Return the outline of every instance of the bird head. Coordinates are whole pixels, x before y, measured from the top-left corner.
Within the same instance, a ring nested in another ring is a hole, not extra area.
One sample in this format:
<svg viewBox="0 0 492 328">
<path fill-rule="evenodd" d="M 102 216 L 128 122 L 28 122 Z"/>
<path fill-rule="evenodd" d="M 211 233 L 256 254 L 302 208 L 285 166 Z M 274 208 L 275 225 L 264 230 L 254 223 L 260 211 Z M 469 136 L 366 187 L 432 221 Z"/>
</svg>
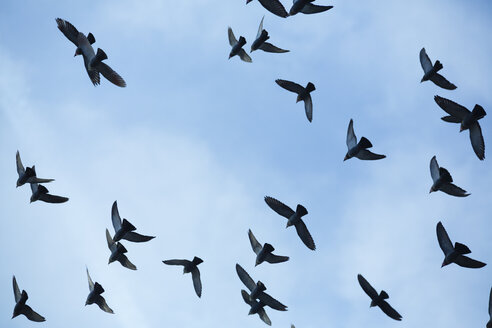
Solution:
<svg viewBox="0 0 492 328">
<path fill-rule="evenodd" d="M 348 154 L 348 152 L 345 156 L 343 161 L 345 161 L 349 159 L 350 158 Z"/>
<path fill-rule="evenodd" d="M 30 203 L 31 203 L 35 201 L 34 196 L 33 194 L 30 198 Z"/>
<path fill-rule="evenodd" d="M 78 47 L 77 47 L 75 52 L 74 57 L 78 55 L 81 55 L 82 54 L 82 50 Z"/>
<path fill-rule="evenodd" d="M 461 133 L 464 129 L 465 131 L 465 128 L 463 124 L 463 121 L 460 125 L 460 131 Z"/>
<path fill-rule="evenodd" d="M 429 193 L 435 192 L 436 190 L 434 186 L 434 184 L 430 189 Z"/>
<path fill-rule="evenodd" d="M 246 0 L 246 4 L 250 3 L 252 0 Z"/>
<path fill-rule="evenodd" d="M 302 99 L 300 95 L 298 95 L 296 101 L 296 103 L 302 101 Z"/>
</svg>

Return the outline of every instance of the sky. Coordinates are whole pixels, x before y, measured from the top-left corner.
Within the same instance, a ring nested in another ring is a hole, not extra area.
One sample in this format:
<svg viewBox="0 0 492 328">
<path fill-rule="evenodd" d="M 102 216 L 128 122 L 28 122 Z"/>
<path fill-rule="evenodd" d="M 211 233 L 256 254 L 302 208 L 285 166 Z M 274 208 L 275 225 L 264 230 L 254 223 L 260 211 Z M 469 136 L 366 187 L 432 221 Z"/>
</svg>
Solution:
<svg viewBox="0 0 492 328">
<path fill-rule="evenodd" d="M 234 271 L 237 262 L 255 279 L 265 283 L 271 295 L 289 307 L 287 313 L 266 309 L 274 327 L 312 328 L 317 327 L 483 327 L 487 323 L 492 240 L 489 236 L 492 192 L 489 147 L 492 128 L 488 115 L 480 121 L 486 145 L 486 160 L 480 162 L 473 152 L 467 131 L 459 133 L 459 126 L 440 121 L 445 114 L 432 98 L 437 94 L 471 108 L 478 103 L 490 112 L 492 76 L 492 4 L 487 1 L 428 0 L 404 1 L 315 1 L 335 8 L 316 15 L 297 15 L 283 20 L 266 11 L 256 0 L 247 5 L 244 0 L 145 1 L 129 0 L 72 1 L 5 1 L 0 6 L 0 195 L 3 200 L 0 236 L 0 327 L 8 327 L 180 327 L 266 327 L 257 316 L 248 316 L 249 308 L 239 295 L 244 287 Z M 56 17 L 70 21 L 81 33 L 94 33 L 96 44 L 110 57 L 106 62 L 126 80 L 128 87 L 121 89 L 102 78 L 101 85 L 94 87 L 86 74 L 81 57 L 73 57 L 74 47 L 56 27 Z M 117 263 L 107 264 L 110 253 L 105 241 L 105 228 L 111 230 L 111 204 L 117 199 L 120 215 L 134 224 L 138 232 L 157 237 L 143 245 L 123 242 L 137 271 L 128 270 Z M 29 203 L 30 187 L 16 188 L 15 152 L 19 150 L 25 167 L 35 165 L 39 177 L 57 179 L 46 186 L 51 193 L 71 198 L 66 204 Z M 285 54 L 252 52 L 252 65 L 228 56 L 227 27 L 246 38 L 248 51 L 263 16 L 272 44 L 291 51 Z M 440 268 L 444 256 L 436 241 L 436 222 L 442 221 L 452 240 L 469 245 L 473 258 L 490 264 L 475 271 L 452 265 Z M 310 213 L 303 218 L 317 246 L 312 252 L 303 245 L 293 227 L 285 229 L 286 220 L 272 211 L 262 200 L 267 194 L 292 207 L 302 203 Z M 440 192 L 430 194 L 429 161 L 435 154 L 440 165 L 448 169 L 457 185 L 472 193 L 468 198 L 456 198 Z M 352 117 L 356 136 L 370 139 L 374 152 L 388 155 L 384 160 L 370 162 L 353 159 L 344 162 L 347 125 Z M 370 300 L 356 281 L 359 272 L 379 291 L 384 289 L 404 321 L 396 322 L 377 309 L 369 308 Z M 445 66 L 441 73 L 459 88 L 449 92 L 421 79 L 419 51 L 424 46 L 432 61 L 439 59 Z M 11 320 L 13 308 L 12 274 L 29 295 L 28 304 L 48 320 L 44 323 L 32 323 L 22 316 Z M 295 95 L 274 84 L 277 78 L 313 84 L 313 123 L 307 121 L 302 103 L 295 104 Z M 288 263 L 254 265 L 255 257 L 246 235 L 250 228 L 261 243 L 270 242 L 278 254 L 290 256 Z M 163 265 L 162 259 L 201 257 L 202 299 L 195 296 L 190 275 L 182 275 L 182 268 Z M 116 314 L 103 313 L 96 305 L 84 306 L 88 291 L 85 267 L 105 289 L 104 297 Z"/>
</svg>

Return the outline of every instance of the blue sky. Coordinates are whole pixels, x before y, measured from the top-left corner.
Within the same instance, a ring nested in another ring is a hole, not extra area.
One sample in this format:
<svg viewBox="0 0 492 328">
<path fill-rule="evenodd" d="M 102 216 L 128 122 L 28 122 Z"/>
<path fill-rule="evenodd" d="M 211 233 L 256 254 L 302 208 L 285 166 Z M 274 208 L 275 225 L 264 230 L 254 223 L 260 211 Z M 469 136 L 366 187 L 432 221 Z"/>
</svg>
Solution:
<svg viewBox="0 0 492 328">
<path fill-rule="evenodd" d="M 108 0 L 104 1 L 2 1 L 0 13 L 0 168 L 3 223 L 0 232 L 0 327 L 90 327 L 209 327 L 213 326 L 266 327 L 256 316 L 251 316 L 239 293 L 242 286 L 233 267 L 239 262 L 256 280 L 263 280 L 272 295 L 290 307 L 288 312 L 267 311 L 275 327 L 349 327 L 484 326 L 488 319 L 487 308 L 491 282 L 489 265 L 480 270 L 468 270 L 453 265 L 440 269 L 443 256 L 435 235 L 435 224 L 441 219 L 452 240 L 468 244 L 474 258 L 490 263 L 492 242 L 489 236 L 491 205 L 489 152 L 491 124 L 488 115 L 481 122 L 487 154 L 483 163 L 474 156 L 467 133 L 439 119 L 445 114 L 432 100 L 436 93 L 471 108 L 477 103 L 490 111 L 492 76 L 491 4 L 486 1 L 333 1 L 318 1 L 336 8 L 322 14 L 281 19 L 265 11 L 258 2 L 205 0 L 173 2 L 165 1 Z M 73 58 L 74 47 L 56 28 L 55 17 L 68 20 L 84 33 L 91 32 L 110 59 L 106 62 L 124 78 L 129 86 L 121 90 L 104 79 L 99 87 L 92 87 L 80 57 Z M 158 237 L 145 245 L 124 243 L 138 271 L 130 271 L 115 263 L 107 265 L 109 254 L 104 235 L 105 228 L 111 228 L 110 212 L 113 201 L 118 200 L 120 214 L 135 224 L 140 232 Z M 228 56 L 227 26 L 247 39 L 249 49 L 263 14 L 273 44 L 292 51 L 286 54 L 252 53 L 252 65 Z M 15 188 L 15 152 L 19 150 L 25 166 L 36 165 L 38 176 L 57 179 L 46 187 L 55 194 L 71 197 L 67 204 L 29 203 L 30 187 Z M 270 210 L 262 200 L 266 194 L 293 206 L 301 202 L 310 212 L 304 219 L 318 247 L 314 253 L 304 246 L 292 228 L 285 230 L 285 220 Z M 346 129 L 352 117 L 357 137 L 366 136 L 374 145 L 374 151 L 389 156 L 378 162 L 344 161 Z M 431 184 L 429 162 L 432 155 L 451 172 L 456 183 L 473 194 L 462 200 L 440 193 L 427 194 Z M 369 309 L 370 301 L 357 284 L 356 274 L 361 273 L 379 290 L 387 290 L 392 305 L 404 316 L 400 324 L 388 318 L 378 309 Z M 423 73 L 417 56 L 423 46 L 433 61 L 439 59 L 444 65 L 443 74 L 459 88 L 453 91 L 442 90 L 430 82 L 419 83 Z M 276 78 L 315 84 L 313 123 L 307 122 L 302 104 L 295 104 L 295 96 L 273 83 Z M 14 304 L 11 282 L 13 273 L 30 297 L 28 303 L 48 320 L 41 325 L 22 318 L 10 319 Z M 287 263 L 254 267 L 254 257 L 246 235 L 250 227 L 260 242 L 272 242 L 278 254 L 292 257 Z M 190 277 L 179 269 L 162 265 L 162 259 L 202 257 L 203 298 L 196 298 Z M 116 314 L 108 315 L 94 306 L 83 307 L 88 292 L 85 265 L 106 290 L 105 298 Z"/>
</svg>

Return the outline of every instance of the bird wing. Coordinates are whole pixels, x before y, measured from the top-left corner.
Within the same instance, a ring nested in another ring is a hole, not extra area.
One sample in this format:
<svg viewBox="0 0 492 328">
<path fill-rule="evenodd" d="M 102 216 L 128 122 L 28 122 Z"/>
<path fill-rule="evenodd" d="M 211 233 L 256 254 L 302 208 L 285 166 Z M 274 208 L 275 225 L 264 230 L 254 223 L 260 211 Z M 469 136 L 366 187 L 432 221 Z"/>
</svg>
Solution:
<svg viewBox="0 0 492 328">
<path fill-rule="evenodd" d="M 305 99 L 304 98 L 305 110 L 306 116 L 309 122 L 312 122 L 313 110 L 312 98 L 311 97 L 309 93 Z"/>
<path fill-rule="evenodd" d="M 435 102 L 446 112 L 450 115 L 460 119 L 462 121 L 465 117 L 470 111 L 466 108 L 465 107 L 454 102 L 450 100 L 436 95 L 434 98 Z"/>
<path fill-rule="evenodd" d="M 113 310 L 109 307 L 105 300 L 103 296 L 99 295 L 98 300 L 97 298 L 96 304 L 98 305 L 100 309 L 108 313 L 114 314 Z"/>
<path fill-rule="evenodd" d="M 24 305 L 24 307 L 22 309 L 22 314 L 23 314 L 30 320 L 36 322 L 42 322 L 46 321 L 45 318 L 33 310 L 30 306 L 26 305 Z"/>
<path fill-rule="evenodd" d="M 261 21 L 257 32 L 256 38 L 257 40 L 260 36 L 262 32 L 263 28 L 263 26 L 264 16 L 263 16 Z"/>
<path fill-rule="evenodd" d="M 36 183 L 31 183 L 30 185 L 32 193 L 34 194 L 35 193 L 38 191 L 39 185 Z"/>
<path fill-rule="evenodd" d="M 289 50 L 285 50 L 277 47 L 270 43 L 266 42 L 265 42 L 258 48 L 266 52 L 275 53 L 284 53 L 289 52 Z"/>
<path fill-rule="evenodd" d="M 438 86 L 444 89 L 449 90 L 453 90 L 457 88 L 454 84 L 450 82 L 444 77 L 438 73 L 434 73 L 430 78 L 430 80 Z"/>
<path fill-rule="evenodd" d="M 199 269 L 195 266 L 191 271 L 194 288 L 196 293 L 198 297 L 201 297 L 202 289 L 202 285 L 200 277 L 200 273 Z"/>
<path fill-rule="evenodd" d="M 122 226 L 121 221 L 121 217 L 120 217 L 117 205 L 117 201 L 114 201 L 111 212 L 112 222 L 115 232 L 115 233 L 119 231 L 120 230 Z"/>
<path fill-rule="evenodd" d="M 79 31 L 70 23 L 69 22 L 59 18 L 56 18 L 56 23 L 57 21 L 58 28 L 68 39 L 78 47 L 79 46 L 78 39 Z"/>
<path fill-rule="evenodd" d="M 241 59 L 242 60 L 245 62 L 252 63 L 252 61 L 251 57 L 247 54 L 245 50 L 241 48 L 238 53 L 238 55 Z"/>
<path fill-rule="evenodd" d="M 446 183 L 442 185 L 441 185 L 439 189 L 447 194 L 458 197 L 466 197 L 470 195 L 470 194 L 466 192 L 467 191 L 451 183 Z"/>
<path fill-rule="evenodd" d="M 295 225 L 296 230 L 298 235 L 306 246 L 311 250 L 315 250 L 316 248 L 314 241 L 302 219 L 300 219 Z"/>
<path fill-rule="evenodd" d="M 461 255 L 457 257 L 454 262 L 460 266 L 462 267 L 471 268 L 481 268 L 485 266 L 486 264 L 482 262 L 475 260 L 463 255 Z"/>
<path fill-rule="evenodd" d="M 470 140 L 474 151 L 477 156 L 480 160 L 484 160 L 485 156 L 485 146 L 481 128 L 478 122 L 475 122 L 475 123 L 471 125 L 469 129 L 470 133 Z"/>
<path fill-rule="evenodd" d="M 87 280 L 88 278 L 89 290 L 92 292 L 94 289 L 94 282 L 92 280 L 87 267 L 86 266 Z"/>
<path fill-rule="evenodd" d="M 489 316 L 491 316 L 492 318 L 492 287 L 490 292 L 489 299 L 489 309 L 488 307 Z"/>
<path fill-rule="evenodd" d="M 84 55 L 84 64 L 89 77 L 94 86 L 99 85 L 100 83 L 100 75 L 98 70 L 93 68 L 89 69 L 89 60 L 86 55 L 85 57 Z"/>
<path fill-rule="evenodd" d="M 440 175 L 439 166 L 436 159 L 436 155 L 431 158 L 430 165 L 430 171 L 433 182 L 435 182 L 439 179 Z"/>
<path fill-rule="evenodd" d="M 132 242 L 146 242 L 156 237 L 154 236 L 150 236 L 142 235 L 138 233 L 134 232 L 128 232 L 121 238 Z"/>
<path fill-rule="evenodd" d="M 436 229 L 437 236 L 440 247 L 446 256 L 454 251 L 454 248 L 452 243 L 444 227 L 441 222 L 438 222 Z"/>
<path fill-rule="evenodd" d="M 389 303 L 383 300 L 379 305 L 379 306 L 383 312 L 391 318 L 397 320 L 397 321 L 401 321 L 402 317 Z"/>
<path fill-rule="evenodd" d="M 116 249 L 116 244 L 113 240 L 107 228 L 106 231 L 106 236 L 108 247 L 111 251 L 112 252 L 114 252 Z"/>
<path fill-rule="evenodd" d="M 251 291 L 256 287 L 256 283 L 254 281 L 244 269 L 238 264 L 236 264 L 236 271 L 238 275 L 239 278 L 247 288 Z"/>
<path fill-rule="evenodd" d="M 126 87 L 126 83 L 124 79 L 108 65 L 102 62 L 100 62 L 96 67 L 97 71 L 98 71 L 109 81 L 117 86 L 122 87 Z"/>
<path fill-rule="evenodd" d="M 237 44 L 238 42 L 234 35 L 234 34 L 231 27 L 228 27 L 228 37 L 230 46 L 233 46 Z"/>
<path fill-rule="evenodd" d="M 323 12 L 333 8 L 333 6 L 325 6 L 315 5 L 307 2 L 301 10 L 302 13 L 307 14 L 313 14 Z"/>
<path fill-rule="evenodd" d="M 426 53 L 426 52 L 425 48 L 422 48 L 420 52 L 420 61 L 422 68 L 426 74 L 427 73 L 433 68 L 432 62 Z"/>
<path fill-rule="evenodd" d="M 268 294 L 264 292 L 263 292 L 259 294 L 258 298 L 261 302 L 270 307 L 273 309 L 280 311 L 287 311 L 287 306 L 286 306 L 275 299 Z"/>
<path fill-rule="evenodd" d="M 276 263 L 280 263 L 285 262 L 289 260 L 289 257 L 287 256 L 280 256 L 276 255 L 269 253 L 271 254 L 267 254 L 265 261 L 272 264 Z"/>
<path fill-rule="evenodd" d="M 258 314 L 261 320 L 267 324 L 267 325 L 271 326 L 271 321 L 268 316 L 264 308 L 262 308 L 258 310 Z"/>
<path fill-rule="evenodd" d="M 253 306 L 255 302 L 250 299 L 250 296 L 246 291 L 242 289 L 241 292 L 241 294 L 245 303 L 251 306 Z"/>
<path fill-rule="evenodd" d="M 130 261 L 126 255 L 122 254 L 120 254 L 118 258 L 118 261 L 125 267 L 131 270 L 137 270 L 137 267 Z"/>
<path fill-rule="evenodd" d="M 69 199 L 70 198 L 60 196 L 43 193 L 39 196 L 39 200 L 49 203 L 63 203 L 68 201 Z"/>
<path fill-rule="evenodd" d="M 21 298 L 21 293 L 18 286 L 15 276 L 13 276 L 13 288 L 15 301 L 17 304 Z"/>
<path fill-rule="evenodd" d="M 353 148 L 357 145 L 357 138 L 354 132 L 353 125 L 353 119 L 351 119 L 348 126 L 346 141 L 347 146 L 349 150 Z"/>
<path fill-rule="evenodd" d="M 257 240 L 251 230 L 248 230 L 248 235 L 250 242 L 252 248 L 255 253 L 257 254 L 261 251 L 262 247 L 260 243 Z"/>
<path fill-rule="evenodd" d="M 360 274 L 359 273 L 357 277 L 360 285 L 364 291 L 371 299 L 375 299 L 378 295 L 377 291 L 373 288 L 367 280 Z"/>
<path fill-rule="evenodd" d="M 284 18 L 289 16 L 289 15 L 282 4 L 279 0 L 259 0 L 263 7 L 272 13 L 280 17 Z"/>
<path fill-rule="evenodd" d="M 356 155 L 354 156 L 361 160 L 377 160 L 382 159 L 386 157 L 385 155 L 377 154 L 374 153 L 366 149 L 360 149 Z"/>
<path fill-rule="evenodd" d="M 19 176 L 19 177 L 23 175 L 25 173 L 25 169 L 21 160 L 19 151 L 17 151 L 16 154 L 16 160 L 17 172 Z"/>
<path fill-rule="evenodd" d="M 264 199 L 268 206 L 278 214 L 286 218 L 290 218 L 295 212 L 289 207 L 276 199 L 273 198 L 266 195 Z"/>
<path fill-rule="evenodd" d="M 278 78 L 275 82 L 280 86 L 285 89 L 287 90 L 298 94 L 304 91 L 305 89 L 305 88 L 298 84 L 290 81 L 279 79 Z"/>
<path fill-rule="evenodd" d="M 170 260 L 164 260 L 163 263 L 169 265 L 180 265 L 184 266 L 189 264 L 190 262 L 189 260 L 179 259 L 174 259 Z"/>
</svg>

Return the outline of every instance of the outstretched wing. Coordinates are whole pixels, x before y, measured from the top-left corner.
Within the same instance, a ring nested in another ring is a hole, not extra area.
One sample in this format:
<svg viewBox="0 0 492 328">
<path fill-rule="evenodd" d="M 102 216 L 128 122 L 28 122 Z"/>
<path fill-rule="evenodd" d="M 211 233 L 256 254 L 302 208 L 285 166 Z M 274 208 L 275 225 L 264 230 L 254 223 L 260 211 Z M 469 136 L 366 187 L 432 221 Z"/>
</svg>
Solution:
<svg viewBox="0 0 492 328">
<path fill-rule="evenodd" d="M 263 26 L 264 16 L 263 16 L 261 21 L 257 32 L 256 39 L 258 39 L 262 32 L 263 28 Z"/>
<path fill-rule="evenodd" d="M 244 269 L 238 264 L 236 264 L 236 271 L 238 275 L 238 276 L 245 286 L 251 291 L 256 287 L 256 283 L 254 281 Z"/>
<path fill-rule="evenodd" d="M 366 149 L 360 149 L 356 155 L 354 156 L 361 160 L 377 160 L 382 159 L 387 157 L 385 155 L 377 154 L 376 154 Z"/>
<path fill-rule="evenodd" d="M 430 78 L 430 80 L 438 86 L 444 89 L 449 90 L 453 90 L 457 88 L 454 84 L 448 81 L 448 80 L 438 73 L 434 73 Z"/>
<path fill-rule="evenodd" d="M 123 266 L 131 270 L 137 270 L 137 267 L 130 261 L 126 255 L 122 254 L 120 254 L 118 260 L 121 264 Z"/>
<path fill-rule="evenodd" d="M 107 228 L 106 231 L 106 236 L 108 248 L 113 252 L 116 250 L 116 244 L 113 240 Z"/>
<path fill-rule="evenodd" d="M 117 201 L 114 201 L 111 212 L 112 222 L 115 232 L 115 233 L 118 232 L 121 228 L 121 217 L 120 217 L 117 205 Z"/>
<path fill-rule="evenodd" d="M 315 250 L 316 248 L 314 241 L 302 219 L 300 219 L 295 225 L 296 230 L 298 235 L 306 246 L 311 250 Z"/>
<path fill-rule="evenodd" d="M 230 46 L 233 46 L 237 44 L 238 43 L 237 39 L 236 39 L 231 27 L 228 27 L 228 37 Z"/>
<path fill-rule="evenodd" d="M 442 185 L 441 185 L 439 189 L 447 194 L 458 197 L 466 197 L 470 195 L 470 194 L 466 192 L 467 191 L 451 183 L 447 183 Z"/>
<path fill-rule="evenodd" d="M 305 109 L 305 113 L 307 118 L 309 122 L 312 122 L 313 114 L 313 108 L 312 99 L 309 93 L 305 99 L 304 98 Z"/>
<path fill-rule="evenodd" d="M 92 280 L 87 267 L 86 266 L 87 279 L 88 277 L 89 290 L 92 292 L 94 289 L 94 282 Z"/>
<path fill-rule="evenodd" d="M 357 145 L 357 138 L 354 132 L 353 125 L 353 119 L 351 119 L 348 126 L 346 141 L 347 146 L 349 150 L 353 148 Z"/>
<path fill-rule="evenodd" d="M 22 314 L 23 314 L 30 320 L 36 322 L 42 322 L 46 321 L 45 318 L 33 310 L 30 306 L 26 305 L 24 305 L 24 307 L 22 309 Z"/>
<path fill-rule="evenodd" d="M 96 303 L 99 307 L 102 310 L 108 313 L 114 314 L 113 310 L 110 308 L 106 302 L 106 301 L 103 296 L 99 295 L 98 299 Z"/>
<path fill-rule="evenodd" d="M 18 286 L 15 276 L 13 276 L 13 288 L 15 301 L 17 304 L 21 298 L 21 293 Z"/>
<path fill-rule="evenodd" d="M 463 255 L 459 255 L 455 260 L 455 263 L 462 267 L 471 268 L 481 268 L 485 266 L 487 264 L 476 260 L 475 260 Z"/>
<path fill-rule="evenodd" d="M 184 266 L 189 264 L 190 262 L 189 260 L 179 259 L 174 259 L 170 260 L 164 260 L 163 263 L 169 265 L 180 265 Z"/>
<path fill-rule="evenodd" d="M 56 23 L 57 21 L 58 28 L 68 39 L 78 47 L 79 46 L 78 41 L 78 39 L 79 31 L 70 23 L 69 22 L 59 18 L 56 18 Z"/>
<path fill-rule="evenodd" d="M 270 253 L 270 254 L 267 255 L 265 261 L 272 264 L 276 263 L 280 263 L 285 262 L 289 260 L 289 257 L 287 256 L 281 256 L 275 255 Z"/>
<path fill-rule="evenodd" d="M 470 140 L 474 151 L 477 156 L 480 160 L 484 160 L 485 156 L 485 146 L 481 128 L 478 122 L 475 122 L 475 123 L 471 125 L 469 129 L 470 133 Z"/>
<path fill-rule="evenodd" d="M 289 16 L 289 15 L 282 4 L 279 0 L 259 0 L 263 7 L 272 13 L 280 17 L 284 18 Z"/>
<path fill-rule="evenodd" d="M 285 50 L 277 47 L 270 43 L 266 42 L 265 42 L 258 48 L 266 52 L 275 53 L 284 53 L 289 52 L 289 50 Z"/>
<path fill-rule="evenodd" d="M 100 62 L 96 67 L 99 72 L 109 81 L 117 86 L 122 87 L 126 87 L 126 83 L 124 79 L 108 65 L 102 62 Z"/>
<path fill-rule="evenodd" d="M 290 218 L 295 212 L 288 206 L 284 204 L 276 199 L 268 196 L 264 196 L 266 197 L 264 199 L 268 206 L 278 214 L 286 218 Z"/>
<path fill-rule="evenodd" d="M 465 117 L 470 111 L 466 108 L 465 107 L 454 102 L 450 100 L 436 95 L 434 98 L 435 102 L 446 112 L 450 115 L 460 119 L 462 121 Z"/>
<path fill-rule="evenodd" d="M 252 248 L 255 253 L 257 254 L 261 251 L 262 247 L 260 243 L 259 243 L 250 229 L 248 231 L 248 235 L 250 242 Z"/>
<path fill-rule="evenodd" d="M 156 237 L 154 236 L 150 236 L 142 235 L 138 233 L 134 232 L 128 232 L 121 238 L 132 242 L 146 242 Z"/>
<path fill-rule="evenodd" d="M 241 59 L 241 60 L 245 62 L 252 63 L 252 59 L 251 58 L 246 52 L 244 49 L 240 49 L 238 53 L 238 55 Z"/>
<path fill-rule="evenodd" d="M 298 94 L 304 91 L 305 89 L 305 88 L 298 84 L 290 81 L 279 79 L 278 78 L 275 82 L 280 86 L 285 89 L 287 90 Z"/>
<path fill-rule="evenodd" d="M 25 173 L 25 169 L 21 160 L 19 151 L 17 151 L 16 154 L 16 160 L 17 172 L 19 176 L 19 177 L 23 175 Z"/>
<path fill-rule="evenodd" d="M 380 304 L 379 306 L 383 312 L 391 318 L 398 321 L 401 321 L 402 317 L 394 308 L 392 308 L 390 304 L 383 300 Z"/>
<path fill-rule="evenodd" d="M 436 159 L 436 155 L 431 158 L 430 165 L 430 171 L 433 182 L 435 182 L 439 179 L 440 175 L 439 166 Z"/>
<path fill-rule="evenodd" d="M 275 299 L 268 294 L 264 292 L 263 292 L 259 294 L 258 298 L 261 302 L 270 307 L 273 309 L 280 311 L 287 311 L 287 306 L 286 306 Z"/>
<path fill-rule="evenodd" d="M 424 73 L 428 73 L 433 67 L 432 63 L 426 52 L 425 48 L 422 48 L 420 52 L 420 61 L 422 68 L 424 71 Z"/>
<path fill-rule="evenodd" d="M 307 14 L 311 14 L 320 13 L 328 10 L 333 8 L 333 6 L 325 6 L 315 5 L 307 2 L 301 10 L 302 13 Z"/>
<path fill-rule="evenodd" d="M 69 199 L 70 198 L 55 195 L 47 194 L 44 193 L 39 196 L 39 200 L 49 203 L 63 203 L 68 201 Z"/>
<path fill-rule="evenodd" d="M 377 291 L 373 288 L 367 280 L 360 274 L 359 273 L 357 277 L 360 285 L 364 291 L 371 299 L 375 299 L 378 295 Z"/>
<path fill-rule="evenodd" d="M 437 236 L 440 247 L 446 256 L 454 251 L 454 248 L 452 243 L 444 227 L 441 222 L 438 222 L 436 229 Z"/>
<path fill-rule="evenodd" d="M 271 321 L 268 316 L 264 308 L 260 308 L 258 311 L 258 316 L 259 314 L 260 319 L 268 325 L 271 326 Z"/>
<path fill-rule="evenodd" d="M 200 273 L 199 269 L 195 266 L 191 271 L 194 288 L 196 293 L 198 297 L 201 297 L 202 289 L 202 285 L 200 277 Z"/>
</svg>

